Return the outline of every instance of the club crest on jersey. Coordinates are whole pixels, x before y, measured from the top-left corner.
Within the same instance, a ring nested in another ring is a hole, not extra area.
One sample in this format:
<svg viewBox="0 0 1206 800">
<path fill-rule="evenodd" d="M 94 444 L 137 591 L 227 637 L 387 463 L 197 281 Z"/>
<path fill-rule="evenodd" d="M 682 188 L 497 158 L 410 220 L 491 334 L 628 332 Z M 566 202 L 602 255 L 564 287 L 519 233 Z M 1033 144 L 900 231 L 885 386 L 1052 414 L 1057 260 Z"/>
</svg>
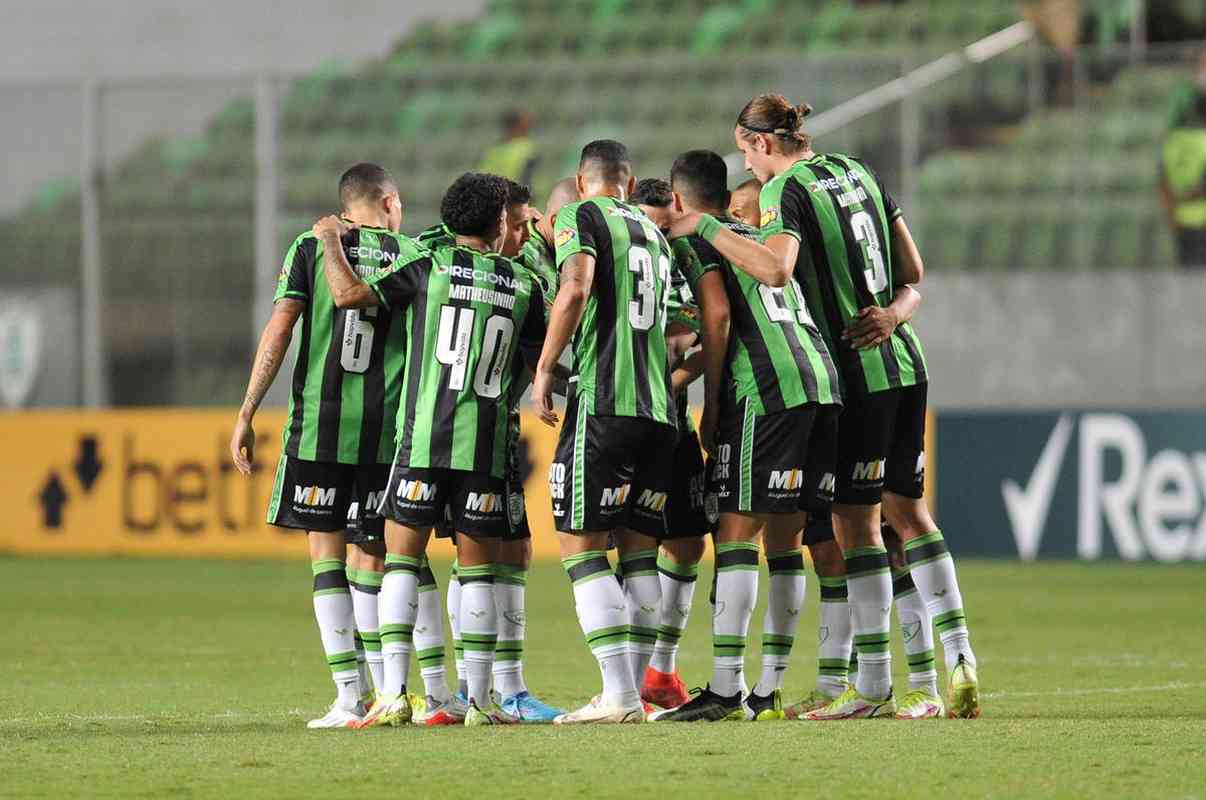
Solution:
<svg viewBox="0 0 1206 800">
<path fill-rule="evenodd" d="M 567 228 L 557 232 L 555 239 L 555 246 L 560 247 L 571 241 L 576 236 L 576 232 L 572 229 Z"/>
<path fill-rule="evenodd" d="M 760 221 L 760 227 L 765 227 L 776 221 L 779 217 L 779 209 L 776 207 L 772 207 L 763 211 Z"/>
</svg>

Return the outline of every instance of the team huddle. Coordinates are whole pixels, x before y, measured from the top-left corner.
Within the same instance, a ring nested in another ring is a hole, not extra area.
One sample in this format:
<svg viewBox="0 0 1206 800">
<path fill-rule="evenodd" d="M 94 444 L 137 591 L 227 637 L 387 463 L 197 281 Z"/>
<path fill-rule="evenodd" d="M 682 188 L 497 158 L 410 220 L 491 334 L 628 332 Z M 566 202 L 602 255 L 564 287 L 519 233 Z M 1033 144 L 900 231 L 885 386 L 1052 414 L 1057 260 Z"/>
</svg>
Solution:
<svg viewBox="0 0 1206 800">
<path fill-rule="evenodd" d="M 600 139 L 583 148 L 577 174 L 556 184 L 541 213 L 527 188 L 499 176 L 466 172 L 441 199 L 441 223 L 413 238 L 403 235 L 400 187 L 379 165 L 358 163 L 339 180 L 341 215 L 322 218 L 290 246 L 230 445 L 237 468 L 251 470 L 254 415 L 280 367 L 299 319 L 300 338 L 281 455 L 268 511 L 270 524 L 308 531 L 315 615 L 338 697 L 312 728 L 547 722 L 562 724 L 734 720 L 975 717 L 980 713 L 978 680 L 954 564 L 923 497 L 927 370 L 919 339 L 909 322 L 919 305 L 923 264 L 899 208 L 866 162 L 841 154 L 816 154 L 802 126 L 810 108 L 762 94 L 740 111 L 733 136 L 754 179 L 730 193 L 725 161 L 712 151 L 690 150 L 675 160 L 668 179 L 636 179 L 624 144 Z M 581 630 L 600 667 L 603 689 L 579 709 L 563 713 L 536 698 L 524 681 L 525 592 L 532 545 L 519 461 L 520 401 L 529 388 L 537 419 L 561 430 L 548 476 L 551 508 L 530 511 L 554 522 Z M 688 693 L 674 663 L 709 535 L 714 543 L 713 671 L 706 688 Z M 805 594 L 805 545 L 818 577 L 821 597 L 816 688 L 788 706 L 782 691 Z M 448 687 L 440 593 L 425 553 L 432 534 L 453 539 L 458 554 L 446 590 L 458 681 Z M 760 547 L 771 575 L 758 678 L 751 688 L 742 668 L 758 591 Z M 909 690 L 898 694 L 891 679 L 890 614 L 894 603 L 908 660 Z M 687 388 L 702 377 L 704 402 L 698 427 L 688 412 Z M 941 644 L 949 679 L 939 691 L 933 631 Z M 424 690 L 408 692 L 407 679 L 416 660 Z"/>
</svg>

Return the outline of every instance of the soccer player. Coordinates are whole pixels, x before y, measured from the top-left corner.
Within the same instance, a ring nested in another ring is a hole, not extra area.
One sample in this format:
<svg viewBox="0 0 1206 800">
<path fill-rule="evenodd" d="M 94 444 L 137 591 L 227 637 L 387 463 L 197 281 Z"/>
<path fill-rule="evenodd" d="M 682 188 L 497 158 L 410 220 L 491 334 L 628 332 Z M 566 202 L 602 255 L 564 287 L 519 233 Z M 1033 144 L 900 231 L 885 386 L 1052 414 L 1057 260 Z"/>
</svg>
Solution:
<svg viewBox="0 0 1206 800">
<path fill-rule="evenodd" d="M 580 625 L 602 671 L 603 692 L 582 708 L 556 718 L 558 724 L 644 722 L 644 713 L 628 648 L 629 623 L 625 591 L 636 592 L 628 580 L 623 590 L 616 580 L 605 552 L 613 536 L 622 561 L 646 561 L 665 532 L 664 513 L 673 450 L 677 437 L 664 332 L 671 271 L 671 252 L 665 237 L 639 209 L 625 201 L 635 187 L 627 148 L 619 142 L 599 139 L 583 148 L 576 179 L 580 200 L 560 209 L 553 229 L 561 282 L 549 319 L 547 335 L 534 378 L 533 403 L 542 420 L 551 426 L 559 421 L 552 404 L 554 367 L 573 338 L 571 391 L 549 480 L 563 563 L 571 579 Z M 661 595 L 656 576 L 640 582 L 642 616 L 639 627 L 650 629 L 655 623 Z"/>
<path fill-rule="evenodd" d="M 518 401 L 530 383 L 528 370 L 520 363 L 515 366 L 522 374 L 511 386 L 506 469 L 508 523 L 512 534 L 500 544 L 495 581 L 499 634 L 493 667 L 494 688 L 500 696 L 500 708 L 523 722 L 551 722 L 560 712 L 529 693 L 523 674 L 523 651 L 526 628 L 526 581 L 531 559 L 531 535 L 526 512 L 526 500 L 518 463 L 520 428 Z M 534 236 L 545 242 L 536 226 L 543 218 L 530 206 L 531 192 L 527 187 L 508 180 L 506 228 L 500 248 L 501 254 L 528 270 L 540 288 L 542 313 L 551 305 L 555 274 L 552 284 L 538 248 L 528 246 Z M 415 719 L 431 726 L 457 724 L 463 720 L 467 699 L 467 682 L 459 612 L 461 593 L 458 565 L 454 563 L 448 586 L 448 614 L 453 636 L 459 691 L 450 703 L 435 706 Z M 418 239 L 430 248 L 455 245 L 455 235 L 446 224 L 440 223 L 422 232 Z M 447 523 L 437 525 L 437 537 L 451 535 Z M 562 195 L 554 191 L 550 205 Z M 552 214 L 564 204 L 563 199 L 552 210 Z"/>
<path fill-rule="evenodd" d="M 662 708 L 674 708 L 688 701 L 689 695 L 675 665 L 681 635 L 688 621 L 707 535 L 712 529 L 705 502 L 706 476 L 700 441 L 688 408 L 687 387 L 704 373 L 705 350 L 686 354 L 701 341 L 703 314 L 679 269 L 673 273 L 666 337 L 671 366 L 671 383 L 676 398 L 678 439 L 675 449 L 672 486 L 666 504 L 667 534 L 661 540 L 655 564 L 662 594 L 655 640 L 647 669 L 634 673 L 641 684 L 642 700 Z M 662 179 L 641 179 L 631 199 L 664 232 L 672 221 L 673 193 L 669 182 Z M 729 306 L 718 274 L 704 279 L 704 291 L 708 291 L 707 330 L 716 336 L 708 352 L 721 354 L 716 370 L 720 372 L 727 343 Z M 677 249 L 685 240 L 672 241 L 676 263 L 684 256 Z M 637 646 L 648 646 L 648 642 L 636 642 Z"/>
<path fill-rule="evenodd" d="M 802 128 L 809 106 L 794 106 L 780 95 L 760 95 L 749 102 L 740 114 L 733 134 L 751 172 L 765 184 L 760 197 L 763 244 L 716 239 L 719 249 L 750 272 L 778 275 L 786 268 L 795 272 L 842 368 L 846 402 L 839 421 L 832 519 L 837 540 L 843 550 L 859 667 L 857 682 L 828 705 L 806 715 L 817 720 L 892 715 L 898 711 L 892 693 L 888 633 L 892 586 L 888 559 L 880 531 L 881 511 L 903 540 L 912 577 L 926 602 L 942 641 L 949 675 L 947 706 L 949 716 L 974 717 L 980 712 L 978 684 L 958 582 L 943 537 L 922 499 L 927 372 L 918 337 L 908 323 L 921 298 L 912 286 L 922 280 L 923 264 L 901 212 L 872 171 L 862 161 L 839 154 L 816 154 Z M 908 717 L 910 703 L 922 701 L 912 692 L 899 708 Z"/>
<path fill-rule="evenodd" d="M 683 216 L 708 220 L 689 227 L 697 233 L 686 239 L 688 257 L 681 261 L 694 288 L 713 276 L 720 278 L 731 308 L 731 332 L 724 364 L 724 381 L 707 391 L 700 438 L 715 455 L 710 480 L 718 498 L 720 515 L 716 539 L 717 584 L 713 628 L 713 674 L 707 688 L 683 706 L 653 715 L 659 721 L 704 721 L 782 718 L 781 684 L 803 599 L 803 562 L 799 536 L 803 521 L 799 508 L 810 431 L 819 409 L 840 402 L 838 374 L 820 332 L 810 318 L 800 288 L 785 271 L 775 287 L 761 282 L 735 267 L 712 245 L 721 229 L 732 238 L 754 237 L 753 229 L 728 218 L 727 166 L 718 154 L 700 150 L 684 153 L 674 163 L 670 181 Z M 751 693 L 743 697 L 743 666 L 749 623 L 757 597 L 759 538 L 764 544 L 771 577 L 770 602 L 764 627 L 762 675 Z"/>
<path fill-rule="evenodd" d="M 441 247 L 364 282 L 341 260 L 326 271 L 332 294 L 339 306 L 404 308 L 408 340 L 398 425 L 397 448 L 381 507 L 386 523 L 386 571 L 381 593 L 382 644 L 385 655 L 385 688 L 361 725 L 398 725 L 410 720 L 411 710 L 404 683 L 412 653 L 420 567 L 434 524 L 450 514 L 455 532 L 461 589 L 460 614 L 468 684 L 468 709 L 463 722 L 469 726 L 518 722 L 495 704 L 489 692 L 498 628 L 494 585 L 500 540 L 512 534 L 507 518 L 505 476 L 507 416 L 503 403 L 516 376 L 514 355 L 522 349 L 533 359 L 543 339 L 544 321 L 538 287 L 528 274 L 496 252 L 505 234 L 507 187 L 504 178 L 468 172 L 452 184 L 441 202 L 441 216 L 457 237 L 455 246 Z M 339 220 L 327 217 L 316 225 L 325 243 L 338 237 Z"/>
<path fill-rule="evenodd" d="M 309 231 L 297 237 L 288 250 L 275 293 L 273 311 L 260 340 L 247 391 L 229 444 L 236 468 L 248 475 L 255 442 L 253 419 L 286 354 L 296 320 L 301 319 L 301 344 L 294 371 L 287 423 L 267 519 L 275 526 L 306 531 L 313 574 L 313 604 L 322 641 L 338 696 L 326 715 L 307 724 L 311 728 L 347 727 L 359 722 L 364 712 L 358 675 L 353 631 L 357 628 L 346 570 L 345 530 L 351 505 L 364 509 L 359 524 L 367 533 L 380 537 L 383 522 L 375 510 L 375 499 L 385 489 L 400 389 L 397 370 L 403 356 L 399 317 L 386 310 L 338 310 L 320 273 L 328 267 L 332 252 L 352 263 L 357 271 L 368 276 L 414 257 L 420 251 L 410 238 L 399 234 L 402 213 L 397 184 L 381 166 L 362 162 L 348 169 L 339 180 L 339 193 L 343 218 L 357 227 L 325 244 Z M 372 557 L 353 548 L 355 562 Z"/>
<path fill-rule="evenodd" d="M 736 220 L 755 228 L 760 227 L 761 213 L 759 205 L 759 196 L 762 185 L 757 179 L 751 178 L 741 184 L 732 191 L 728 210 L 731 217 Z"/>
</svg>

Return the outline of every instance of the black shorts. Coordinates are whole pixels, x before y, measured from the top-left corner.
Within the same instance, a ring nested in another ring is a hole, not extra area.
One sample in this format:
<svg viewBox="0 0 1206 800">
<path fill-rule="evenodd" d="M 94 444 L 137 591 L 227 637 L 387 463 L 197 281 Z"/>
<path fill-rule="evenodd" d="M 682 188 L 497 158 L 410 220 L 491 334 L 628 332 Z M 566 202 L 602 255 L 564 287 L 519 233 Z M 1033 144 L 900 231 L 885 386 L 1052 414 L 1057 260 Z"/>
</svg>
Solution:
<svg viewBox="0 0 1206 800">
<path fill-rule="evenodd" d="M 462 470 L 411 468 L 395 464 L 392 469 L 380 509 L 383 516 L 401 524 L 420 530 L 435 526 L 445 520 L 449 521 L 453 530 L 473 536 L 508 538 L 509 531 L 505 483 L 502 478 Z"/>
<path fill-rule="evenodd" d="M 513 412 L 511 427 L 508 431 L 507 452 L 505 465 L 506 475 L 505 480 L 506 515 L 509 532 L 505 539 L 512 540 L 531 538 L 531 533 L 526 512 L 526 499 L 520 467 L 518 414 Z M 437 538 L 450 538 L 455 540 L 455 533 L 449 516 L 435 525 L 435 534 Z"/>
<path fill-rule="evenodd" d="M 357 500 L 349 505 L 345 535 L 346 544 L 362 545 L 384 541 L 384 518 L 378 513 L 379 495 L 375 498 L 370 497 L 368 501 L 363 506 Z M 371 521 L 376 523 L 365 526 L 365 521 Z"/>
<path fill-rule="evenodd" d="M 820 406 L 809 439 L 800 502 L 800 510 L 808 513 L 812 517 L 829 516 L 834 496 L 838 424 L 840 406 Z"/>
<path fill-rule="evenodd" d="M 672 539 L 702 537 L 711 532 L 712 528 L 705 510 L 706 470 L 698 434 L 694 429 L 684 428 L 678 434 L 672 469 L 671 486 L 666 504 L 667 533 L 661 539 Z"/>
<path fill-rule="evenodd" d="M 557 531 L 575 533 L 604 532 L 624 527 L 659 539 L 667 536 L 665 508 L 670 488 L 677 433 L 674 426 L 642 418 L 592 415 L 586 411 L 582 399 L 571 398 L 548 476 L 555 524 Z"/>
<path fill-rule="evenodd" d="M 835 503 L 857 505 L 874 505 L 880 503 L 883 490 L 911 498 L 922 498 L 924 489 L 924 447 L 927 383 L 868 394 L 851 394 L 847 398 L 838 423 L 838 442 L 836 468 Z"/>
<path fill-rule="evenodd" d="M 819 406 L 809 404 L 766 415 L 756 415 L 748 399 L 740 407 L 740 412 L 721 419 L 717 436 L 717 456 L 710 475 L 710 488 L 716 492 L 719 512 L 762 513 L 798 513 L 810 433 Z"/>
<path fill-rule="evenodd" d="M 358 509 L 371 508 L 373 513 L 362 514 L 358 524 L 364 533 L 378 537 L 383 536 L 383 521 L 376 509 L 388 477 L 389 465 L 378 464 L 356 465 L 302 460 L 283 454 L 279 460 L 266 521 L 278 527 L 320 532 L 346 531 L 349 526 L 350 511 L 354 504 Z"/>
</svg>

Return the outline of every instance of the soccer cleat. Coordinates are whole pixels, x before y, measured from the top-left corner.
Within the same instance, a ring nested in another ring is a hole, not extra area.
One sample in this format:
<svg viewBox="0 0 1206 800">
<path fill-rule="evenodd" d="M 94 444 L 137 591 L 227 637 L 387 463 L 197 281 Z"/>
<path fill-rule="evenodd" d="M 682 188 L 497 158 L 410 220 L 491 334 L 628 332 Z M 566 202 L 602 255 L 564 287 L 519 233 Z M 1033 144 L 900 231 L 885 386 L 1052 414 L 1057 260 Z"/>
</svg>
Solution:
<svg viewBox="0 0 1206 800">
<path fill-rule="evenodd" d="M 945 709 L 942 698 L 924 689 L 913 689 L 902 697 L 895 718 L 902 720 L 909 720 L 939 718 L 944 717 Z"/>
<path fill-rule="evenodd" d="M 408 695 L 403 694 L 392 698 L 379 697 L 372 707 L 356 727 L 362 729 L 379 726 L 398 726 L 403 725 L 411 721 L 413 714 Z"/>
<path fill-rule="evenodd" d="M 484 709 L 479 709 L 475 703 L 471 701 L 464 719 L 464 726 L 469 727 L 508 724 L 518 724 L 521 720 L 501 710 L 498 705 L 491 703 Z"/>
<path fill-rule="evenodd" d="M 584 724 L 613 724 L 642 723 L 647 719 L 645 713 L 640 705 L 629 707 L 603 703 L 601 696 L 595 696 L 588 704 L 575 711 L 562 714 L 554 718 L 553 723 L 557 725 Z"/>
<path fill-rule="evenodd" d="M 782 703 L 782 698 L 780 689 L 776 689 L 766 696 L 759 696 L 751 691 L 742 701 L 743 718 L 747 721 L 763 721 L 782 720 L 786 719 Z"/>
<path fill-rule="evenodd" d="M 651 667 L 646 668 L 640 697 L 646 702 L 664 709 L 674 708 L 683 704 L 689 700 L 689 696 L 685 686 L 677 672 L 662 672 Z"/>
<path fill-rule="evenodd" d="M 408 692 L 407 696 L 412 712 L 411 719 L 412 723 L 416 717 L 425 714 L 427 707 L 427 700 L 425 696 L 409 693 Z"/>
<path fill-rule="evenodd" d="M 805 714 L 804 719 L 814 721 L 823 721 L 862 718 L 874 718 L 893 717 L 898 709 L 891 691 L 887 697 L 879 700 L 863 697 L 854 686 L 850 687 L 826 706 Z"/>
<path fill-rule="evenodd" d="M 826 694 L 815 688 L 805 697 L 796 703 L 784 708 L 784 717 L 789 720 L 801 720 L 810 712 L 824 707 L 833 701 L 835 697 Z"/>
<path fill-rule="evenodd" d="M 947 716 L 952 719 L 957 718 L 971 719 L 980 717 L 981 711 L 978 682 L 975 667 L 968 663 L 961 653 L 955 668 L 950 675 L 947 700 Z"/>
<path fill-rule="evenodd" d="M 527 690 L 505 697 L 500 704 L 503 711 L 523 723 L 549 723 L 564 712 L 551 707 L 534 697 Z"/>
<path fill-rule="evenodd" d="M 741 720 L 746 719 L 740 692 L 730 697 L 722 696 L 713 692 L 709 688 L 697 689 L 690 690 L 695 696 L 687 702 L 675 708 L 657 712 L 650 717 L 651 721 L 692 722 L 701 721 Z"/>
<path fill-rule="evenodd" d="M 416 714 L 412 721 L 418 724 L 424 724 L 428 726 L 440 726 L 459 725 L 463 723 L 466 717 L 468 708 L 464 700 L 458 695 L 453 695 L 441 703 L 437 703 L 432 697 L 428 696 L 424 702 L 425 708 L 422 714 Z"/>
<path fill-rule="evenodd" d="M 337 702 L 332 704 L 324 716 L 307 722 L 307 729 L 321 729 L 354 728 L 360 724 L 362 717 L 356 710 L 350 710 L 340 707 Z"/>
</svg>

